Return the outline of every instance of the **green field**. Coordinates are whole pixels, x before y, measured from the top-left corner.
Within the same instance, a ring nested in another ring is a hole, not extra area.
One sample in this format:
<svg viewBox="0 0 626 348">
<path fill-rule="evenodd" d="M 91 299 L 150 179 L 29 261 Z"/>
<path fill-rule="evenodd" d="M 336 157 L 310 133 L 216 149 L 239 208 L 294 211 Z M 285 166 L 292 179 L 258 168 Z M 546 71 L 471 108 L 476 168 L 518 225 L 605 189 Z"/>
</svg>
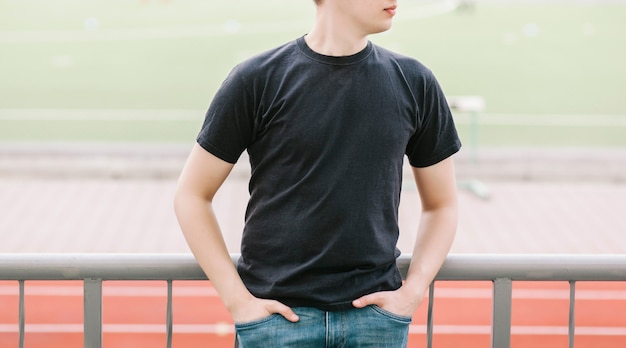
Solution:
<svg viewBox="0 0 626 348">
<path fill-rule="evenodd" d="M 0 141 L 94 140 L 99 141 L 189 141 L 195 134 L 213 94 L 232 66 L 243 59 L 306 33 L 313 18 L 312 1 L 276 0 L 270 1 L 236 0 L 224 3 L 204 0 L 141 1 L 137 0 L 64 0 L 48 1 L 26 0 L 0 0 L 0 111 Z M 433 70 L 448 95 L 479 95 L 484 97 L 487 107 L 484 114 L 494 117 L 500 114 L 515 115 L 523 122 L 525 115 L 543 115 L 547 120 L 556 115 L 614 116 L 615 124 L 598 123 L 589 126 L 514 122 L 508 125 L 481 123 L 479 143 L 488 145 L 626 146 L 626 5 L 503 5 L 479 3 L 471 9 L 457 10 L 434 15 L 446 1 L 400 1 L 399 15 L 392 31 L 372 37 L 372 41 L 402 53 L 416 57 Z M 85 109 L 84 119 L 37 117 L 53 110 Z M 128 119 L 118 117 L 91 119 L 88 110 L 123 110 Z M 132 117 L 131 110 L 165 110 L 169 117 L 156 119 Z M 459 130 L 467 138 L 470 125 L 460 121 Z M 28 111 L 25 117 L 12 116 L 15 109 Z"/>
</svg>

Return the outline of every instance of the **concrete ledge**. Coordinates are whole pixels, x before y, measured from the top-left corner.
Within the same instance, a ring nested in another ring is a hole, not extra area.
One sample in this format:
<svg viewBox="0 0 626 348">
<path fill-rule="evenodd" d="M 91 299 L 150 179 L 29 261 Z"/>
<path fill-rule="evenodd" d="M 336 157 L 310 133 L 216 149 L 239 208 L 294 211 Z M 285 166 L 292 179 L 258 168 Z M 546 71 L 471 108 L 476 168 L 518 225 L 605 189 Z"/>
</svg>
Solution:
<svg viewBox="0 0 626 348">
<path fill-rule="evenodd" d="M 178 177 L 191 148 L 191 144 L 104 143 L 103 143 L 0 143 L 0 177 L 73 178 L 133 178 L 170 179 Z M 469 150 L 463 149 L 456 157 L 458 179 L 467 180 L 562 181 L 585 181 L 626 182 L 626 148 L 481 148 L 474 154 L 470 155 Z M 248 178 L 250 170 L 245 152 L 233 172 L 233 177 Z M 406 173 L 410 179 L 410 170 L 407 165 Z"/>
<path fill-rule="evenodd" d="M 587 181 L 626 182 L 626 148 L 480 148 L 474 160 L 467 152 L 458 154 L 456 163 L 459 177 L 496 180 L 533 181 Z"/>
<path fill-rule="evenodd" d="M 47 178 L 157 178 L 170 179 L 178 176 L 192 145 L 182 144 L 111 143 L 0 143 L 0 177 Z"/>
</svg>

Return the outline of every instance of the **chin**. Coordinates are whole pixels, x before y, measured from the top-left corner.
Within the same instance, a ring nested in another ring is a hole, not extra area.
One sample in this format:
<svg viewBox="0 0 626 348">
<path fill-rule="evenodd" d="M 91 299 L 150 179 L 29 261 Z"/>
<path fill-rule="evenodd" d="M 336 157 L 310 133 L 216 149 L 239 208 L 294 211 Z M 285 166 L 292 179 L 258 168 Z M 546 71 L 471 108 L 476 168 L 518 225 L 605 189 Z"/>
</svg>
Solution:
<svg viewBox="0 0 626 348">
<path fill-rule="evenodd" d="M 389 23 L 387 24 L 378 26 L 371 28 L 371 34 L 376 34 L 381 33 L 387 31 L 392 27 L 391 23 Z"/>
</svg>

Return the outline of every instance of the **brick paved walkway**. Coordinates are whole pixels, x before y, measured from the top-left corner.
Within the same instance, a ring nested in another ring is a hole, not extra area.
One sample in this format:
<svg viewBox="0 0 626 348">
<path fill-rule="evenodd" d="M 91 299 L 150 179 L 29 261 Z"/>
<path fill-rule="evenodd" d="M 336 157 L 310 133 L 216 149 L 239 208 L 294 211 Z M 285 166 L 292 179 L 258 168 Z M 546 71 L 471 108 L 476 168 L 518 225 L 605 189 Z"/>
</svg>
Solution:
<svg viewBox="0 0 626 348">
<path fill-rule="evenodd" d="M 49 144 L 0 142 L 0 252 L 189 252 L 173 214 L 172 199 L 178 174 L 190 149 L 190 144 L 135 144 L 55 143 Z M 457 237 L 452 251 L 456 253 L 626 253 L 626 149 L 481 149 L 475 162 L 466 148 L 456 155 L 457 171 L 461 184 L 468 184 L 470 178 L 481 178 L 491 199 L 483 200 L 468 190 L 460 189 L 460 221 Z M 249 170 L 243 157 L 217 196 L 216 208 L 230 251 L 237 252 L 247 196 L 247 178 Z M 399 245 L 403 252 L 410 252 L 419 216 L 418 197 L 408 170 L 408 179 L 403 192 L 400 215 L 401 235 Z"/>
<path fill-rule="evenodd" d="M 172 197 L 175 187 L 175 179 L 51 179 L 0 177 L 0 253 L 13 252 L 144 252 L 148 253 L 189 252 L 178 228 L 172 208 Z M 626 253 L 626 183 L 580 182 L 513 182 L 495 181 L 485 183 L 492 198 L 484 200 L 465 190 L 460 191 L 460 223 L 457 237 L 452 251 L 456 253 Z M 229 178 L 216 198 L 216 211 L 221 220 L 227 243 L 232 252 L 237 252 L 247 194 L 245 180 L 239 177 Z M 410 252 L 412 243 L 411 231 L 415 230 L 418 220 L 417 191 L 408 184 L 403 193 L 401 208 L 401 236 L 400 247 L 403 252 Z"/>
</svg>

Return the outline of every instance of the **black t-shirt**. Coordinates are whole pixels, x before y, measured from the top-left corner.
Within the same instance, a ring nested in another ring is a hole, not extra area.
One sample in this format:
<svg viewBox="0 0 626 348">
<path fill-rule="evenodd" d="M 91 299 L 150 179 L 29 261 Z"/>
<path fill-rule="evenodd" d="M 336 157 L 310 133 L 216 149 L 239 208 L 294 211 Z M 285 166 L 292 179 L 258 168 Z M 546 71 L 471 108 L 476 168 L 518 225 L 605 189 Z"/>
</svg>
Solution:
<svg viewBox="0 0 626 348">
<path fill-rule="evenodd" d="M 396 289 L 401 286 L 401 278 L 395 262 L 400 253 L 396 246 L 398 237 L 398 213 L 404 155 L 414 167 L 430 166 L 456 153 L 461 146 L 444 94 L 430 70 L 414 59 L 402 56 L 369 43 L 365 49 L 353 56 L 335 57 L 321 55 L 311 50 L 302 37 L 282 46 L 249 59 L 233 69 L 213 99 L 197 141 L 205 150 L 226 161 L 235 163 L 244 150 L 248 150 L 251 167 L 250 198 L 246 213 L 238 271 L 248 289 L 257 297 L 278 300 L 290 306 L 309 306 L 327 310 L 350 308 L 352 300 L 372 292 Z"/>
</svg>

